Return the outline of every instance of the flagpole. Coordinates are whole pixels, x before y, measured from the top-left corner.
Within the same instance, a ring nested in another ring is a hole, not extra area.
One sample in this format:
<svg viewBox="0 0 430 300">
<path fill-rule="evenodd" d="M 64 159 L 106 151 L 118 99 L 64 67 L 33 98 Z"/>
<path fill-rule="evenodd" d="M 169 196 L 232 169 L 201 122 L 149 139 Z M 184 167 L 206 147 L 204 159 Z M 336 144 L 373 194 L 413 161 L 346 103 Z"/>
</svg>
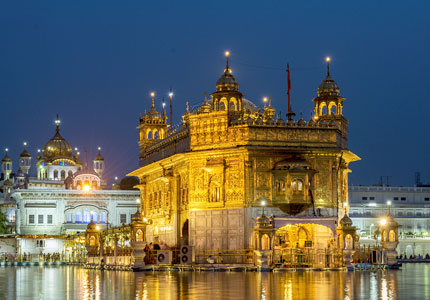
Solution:
<svg viewBox="0 0 430 300">
<path fill-rule="evenodd" d="M 296 115 L 294 114 L 296 113 L 292 112 L 291 107 L 290 93 L 291 87 L 290 74 L 289 65 L 287 62 L 287 71 L 286 69 L 287 75 L 287 87 L 288 105 L 288 109 L 287 116 L 288 120 L 292 120 L 292 117 Z"/>
</svg>

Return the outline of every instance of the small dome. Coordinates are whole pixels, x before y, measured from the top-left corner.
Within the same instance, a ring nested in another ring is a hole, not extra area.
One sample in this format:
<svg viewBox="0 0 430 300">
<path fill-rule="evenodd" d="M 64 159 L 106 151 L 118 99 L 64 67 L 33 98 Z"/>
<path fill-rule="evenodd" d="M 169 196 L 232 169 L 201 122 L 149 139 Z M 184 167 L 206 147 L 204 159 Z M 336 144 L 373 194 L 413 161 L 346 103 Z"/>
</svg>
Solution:
<svg viewBox="0 0 430 300">
<path fill-rule="evenodd" d="M 97 229 L 96 225 L 97 226 L 93 221 L 92 219 L 89 224 L 87 226 L 87 230 L 97 230 Z"/>
<path fill-rule="evenodd" d="M 264 215 L 260 216 L 256 219 L 256 222 L 260 224 L 265 223 L 270 223 L 270 221 L 268 217 Z"/>
<path fill-rule="evenodd" d="M 11 181 L 8 179 L 4 181 L 3 185 L 5 186 L 9 186 L 9 187 L 13 185 Z"/>
<path fill-rule="evenodd" d="M 295 122 L 293 119 L 291 119 L 287 121 L 287 126 L 291 126 L 291 127 L 295 126 L 296 123 Z"/>
<path fill-rule="evenodd" d="M 318 88 L 318 96 L 321 97 L 338 97 L 340 94 L 339 86 L 337 84 L 331 77 L 328 73 L 327 76 L 321 83 Z"/>
<path fill-rule="evenodd" d="M 104 157 L 102 156 L 100 151 L 99 151 L 94 160 L 97 161 L 104 161 Z"/>
<path fill-rule="evenodd" d="M 28 152 L 25 148 L 21 154 L 20 153 L 20 158 L 31 158 L 31 156 L 29 152 Z"/>
<path fill-rule="evenodd" d="M 6 153 L 2 160 L 2 162 L 12 162 L 11 158 L 9 157 L 7 153 Z"/>
<path fill-rule="evenodd" d="M 315 123 L 314 118 L 311 118 L 308 123 L 308 126 L 311 127 L 315 127 L 316 125 L 316 121 Z"/>
<path fill-rule="evenodd" d="M 238 86 L 239 88 L 238 82 L 232 74 L 230 69 L 228 67 L 218 80 L 216 84 L 216 90 L 219 91 L 238 91 Z"/>
<path fill-rule="evenodd" d="M 301 116 L 297 123 L 297 126 L 303 127 L 306 126 L 306 121 L 303 119 L 302 114 Z"/>
<path fill-rule="evenodd" d="M 51 159 L 57 157 L 61 157 L 72 158 L 73 151 L 72 148 L 68 142 L 60 135 L 59 130 L 57 130 L 57 131 L 53 138 L 50 139 L 44 146 L 42 151 L 45 158 Z"/>
<path fill-rule="evenodd" d="M 340 220 L 340 224 L 343 225 L 350 225 L 348 226 L 352 225 L 353 222 L 352 221 L 346 213 L 343 218 Z"/>
</svg>

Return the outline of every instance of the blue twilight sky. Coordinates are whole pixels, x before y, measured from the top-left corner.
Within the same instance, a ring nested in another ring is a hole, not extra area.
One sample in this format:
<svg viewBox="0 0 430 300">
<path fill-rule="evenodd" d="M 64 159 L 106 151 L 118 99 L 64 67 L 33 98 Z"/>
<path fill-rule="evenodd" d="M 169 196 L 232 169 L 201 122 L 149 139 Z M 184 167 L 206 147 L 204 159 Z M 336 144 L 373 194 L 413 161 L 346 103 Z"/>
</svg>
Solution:
<svg viewBox="0 0 430 300">
<path fill-rule="evenodd" d="M 75 147 L 88 150 L 91 159 L 99 145 L 106 159 L 109 181 L 115 176 L 121 177 L 138 166 L 137 127 L 139 114 L 150 107 L 150 91 L 156 91 L 157 108 L 161 111 L 162 96 L 167 97 L 169 86 L 174 88 L 174 123 L 178 121 L 185 108 L 185 102 L 196 103 L 202 100 L 204 92 L 212 93 L 225 64 L 223 51 L 231 50 L 231 67 L 246 98 L 259 105 L 263 96 L 272 96 L 274 106 L 284 114 L 286 110 L 286 62 L 290 63 L 292 82 L 292 108 L 297 113 L 303 112 L 305 119 L 309 119 L 316 90 L 325 73 L 324 56 L 332 56 L 331 74 L 340 86 L 342 95 L 347 98 L 344 104 L 344 114 L 349 121 L 349 148 L 363 159 L 351 165 L 350 183 L 355 184 L 378 184 L 380 176 L 390 176 L 390 184 L 412 185 L 414 172 L 421 171 L 423 182 L 430 181 L 429 140 L 430 22 L 430 1 L 192 1 L 95 1 L 0 1 L 0 87 L 1 119 L 0 148 L 8 147 L 15 162 L 22 149 L 22 141 L 27 141 L 32 154 L 54 135 L 54 115 L 59 112 L 62 123 L 61 134 Z"/>
</svg>

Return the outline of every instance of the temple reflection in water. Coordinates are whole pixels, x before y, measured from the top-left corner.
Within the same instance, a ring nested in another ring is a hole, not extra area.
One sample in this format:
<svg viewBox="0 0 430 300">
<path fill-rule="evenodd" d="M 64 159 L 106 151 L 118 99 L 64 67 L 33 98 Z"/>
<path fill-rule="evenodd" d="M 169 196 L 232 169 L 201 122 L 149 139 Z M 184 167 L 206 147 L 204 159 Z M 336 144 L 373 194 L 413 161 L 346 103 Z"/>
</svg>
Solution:
<svg viewBox="0 0 430 300">
<path fill-rule="evenodd" d="M 353 272 L 329 272 L 325 271 L 272 273 L 268 272 L 134 272 L 91 270 L 73 266 L 40 268 L 35 267 L 23 268 L 0 268 L 0 294 L 2 298 L 15 299 L 33 298 L 35 294 L 44 299 L 184 299 L 320 299 L 384 299 L 426 299 L 430 298 L 430 292 L 427 283 L 430 267 L 422 264 L 409 264 L 401 271 Z"/>
</svg>

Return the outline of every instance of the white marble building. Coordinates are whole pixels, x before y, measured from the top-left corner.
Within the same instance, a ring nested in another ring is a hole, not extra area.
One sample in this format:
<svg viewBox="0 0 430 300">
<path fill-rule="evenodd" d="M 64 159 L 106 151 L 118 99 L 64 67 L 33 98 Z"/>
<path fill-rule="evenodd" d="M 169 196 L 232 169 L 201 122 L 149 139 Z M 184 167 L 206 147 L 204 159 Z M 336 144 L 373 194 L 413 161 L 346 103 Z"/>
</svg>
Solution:
<svg viewBox="0 0 430 300">
<path fill-rule="evenodd" d="M 85 231 L 88 223 L 92 220 L 99 225 L 101 229 L 131 223 L 131 216 L 136 213 L 139 205 L 139 190 L 132 190 L 106 189 L 103 174 L 105 167 L 105 161 L 100 151 L 93 161 L 93 168 L 88 167 L 85 154 L 84 162 L 79 161 L 79 153 L 73 150 L 69 143 L 60 135 L 59 120 L 57 116 L 56 125 L 56 134 L 43 147 L 42 154 L 38 153 L 36 162 L 37 178 L 29 177 L 32 157 L 26 149 L 21 153 L 18 171 L 14 174 L 12 161 L 6 152 L 1 164 L 2 176 L 0 182 L 0 200 L 2 211 L 7 216 L 10 234 L 17 234 L 15 252 L 35 254 L 61 252 L 63 248 L 63 239 L 78 232 Z M 0 253 L 6 251 L 0 248 Z"/>
<path fill-rule="evenodd" d="M 360 229 L 361 239 L 361 243 L 374 243 L 374 240 L 370 238 L 374 233 L 377 225 L 380 221 L 388 212 L 388 204 L 390 204 L 390 212 L 401 226 L 399 229 L 400 238 L 400 242 L 397 250 L 400 254 L 415 255 L 430 253 L 430 187 L 410 187 L 388 186 L 349 186 L 349 202 L 350 206 L 349 213 L 354 225 Z"/>
</svg>

